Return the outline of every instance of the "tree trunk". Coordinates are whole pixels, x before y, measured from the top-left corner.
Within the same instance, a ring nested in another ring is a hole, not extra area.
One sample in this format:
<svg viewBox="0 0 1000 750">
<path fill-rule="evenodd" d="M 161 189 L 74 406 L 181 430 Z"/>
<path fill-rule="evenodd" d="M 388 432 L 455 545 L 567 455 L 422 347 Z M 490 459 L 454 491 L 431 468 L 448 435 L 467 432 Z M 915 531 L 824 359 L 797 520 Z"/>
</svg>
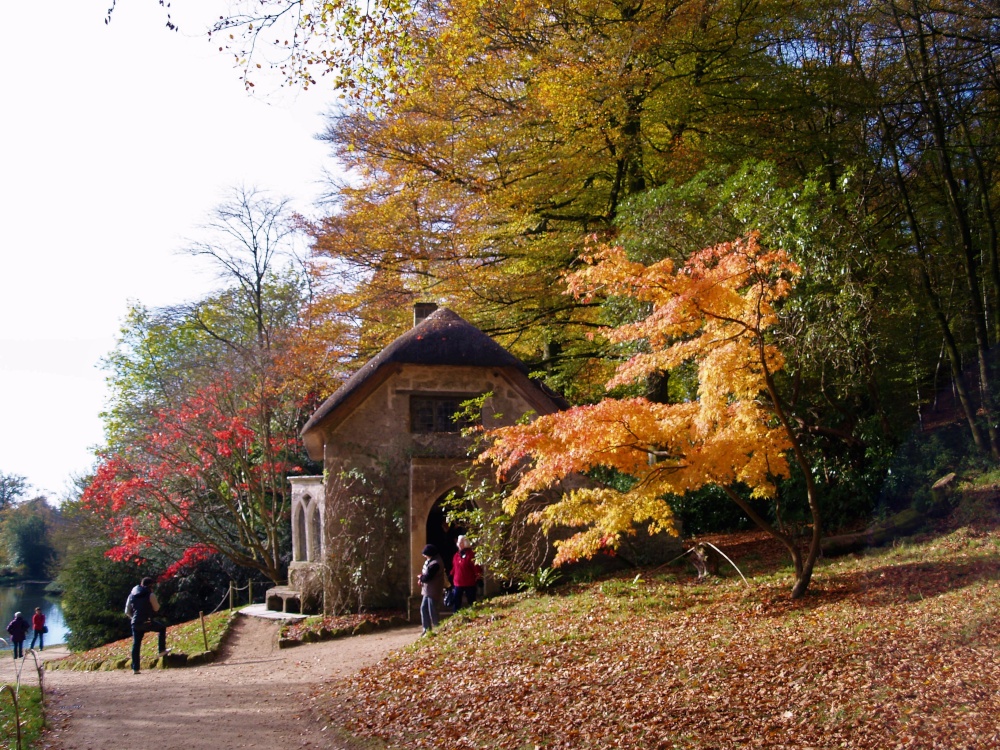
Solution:
<svg viewBox="0 0 1000 750">
<path fill-rule="evenodd" d="M 906 57 L 928 116 L 947 204 L 960 240 L 975 337 L 981 387 L 981 408 L 985 415 L 991 455 L 996 460 L 1000 460 L 1000 440 L 994 423 L 991 378 L 988 359 L 989 339 L 985 312 L 978 275 L 979 271 L 970 218 L 963 202 L 961 186 L 953 168 L 953 159 L 948 136 L 948 130 L 939 100 L 943 92 L 934 87 L 931 70 L 931 51 L 928 38 L 933 32 L 927 31 L 919 9 L 912 3 L 913 17 L 917 25 L 916 41 L 919 58 Z M 898 33 L 905 37 L 905 26 L 896 13 Z"/>
<path fill-rule="evenodd" d="M 976 420 L 976 413 L 967 389 L 962 368 L 961 357 L 949 323 L 942 309 L 940 300 L 933 289 L 928 271 L 925 264 L 921 262 L 919 272 L 922 287 L 927 298 L 930 303 L 936 319 L 942 331 L 945 349 L 947 353 L 953 382 L 960 405 L 964 414 L 976 447 L 981 451 L 986 452 L 987 447 Z"/>
<path fill-rule="evenodd" d="M 723 490 L 737 506 L 747 514 L 748 518 L 764 531 L 780 542 L 787 550 L 793 562 L 797 583 L 802 575 L 803 565 L 801 552 L 792 536 L 774 527 L 754 510 L 751 505 L 730 486 L 722 486 Z"/>
</svg>

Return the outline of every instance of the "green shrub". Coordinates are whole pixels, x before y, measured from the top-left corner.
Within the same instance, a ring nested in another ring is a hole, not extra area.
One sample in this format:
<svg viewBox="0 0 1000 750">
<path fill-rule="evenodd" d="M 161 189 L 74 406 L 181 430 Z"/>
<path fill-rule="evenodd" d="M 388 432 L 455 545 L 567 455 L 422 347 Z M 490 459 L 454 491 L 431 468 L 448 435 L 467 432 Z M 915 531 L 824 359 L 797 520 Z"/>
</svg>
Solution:
<svg viewBox="0 0 1000 750">
<path fill-rule="evenodd" d="M 64 591 L 62 607 L 70 632 L 67 638 L 67 646 L 74 651 L 87 650 L 129 636 L 131 631 L 129 619 L 124 615 L 124 606 L 129 592 L 148 572 L 133 563 L 116 562 L 106 558 L 102 549 L 93 548 L 71 558 L 58 577 Z"/>
<path fill-rule="evenodd" d="M 561 573 L 551 568 L 542 568 L 527 576 L 519 585 L 520 589 L 537 593 L 546 591 L 554 587 L 562 577 Z"/>
</svg>

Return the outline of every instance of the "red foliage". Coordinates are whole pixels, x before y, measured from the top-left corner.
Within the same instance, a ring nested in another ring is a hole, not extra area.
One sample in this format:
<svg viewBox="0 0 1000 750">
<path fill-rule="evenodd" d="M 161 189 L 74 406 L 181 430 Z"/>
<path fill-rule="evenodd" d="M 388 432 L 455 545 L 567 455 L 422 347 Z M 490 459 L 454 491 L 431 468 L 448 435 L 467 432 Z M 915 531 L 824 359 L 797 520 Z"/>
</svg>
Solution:
<svg viewBox="0 0 1000 750">
<path fill-rule="evenodd" d="M 186 569 L 191 568 L 203 561 L 208 559 L 218 552 L 216 549 L 208 545 L 201 544 L 197 544 L 185 550 L 181 558 L 168 567 L 160 577 L 161 581 L 169 579 Z"/>
<path fill-rule="evenodd" d="M 264 389 L 242 389 L 230 378 L 223 378 L 199 390 L 175 408 L 155 412 L 153 429 L 139 435 L 125 450 L 104 456 L 82 498 L 83 505 L 105 519 L 114 545 L 106 554 L 116 560 L 141 559 L 154 549 L 175 558 L 168 570 L 175 571 L 217 550 L 240 564 L 255 566 L 273 577 L 277 575 L 277 551 L 268 547 L 278 523 L 284 523 L 287 513 L 286 475 L 300 470 L 296 454 L 299 449 L 294 419 L 282 424 L 279 400 Z"/>
</svg>

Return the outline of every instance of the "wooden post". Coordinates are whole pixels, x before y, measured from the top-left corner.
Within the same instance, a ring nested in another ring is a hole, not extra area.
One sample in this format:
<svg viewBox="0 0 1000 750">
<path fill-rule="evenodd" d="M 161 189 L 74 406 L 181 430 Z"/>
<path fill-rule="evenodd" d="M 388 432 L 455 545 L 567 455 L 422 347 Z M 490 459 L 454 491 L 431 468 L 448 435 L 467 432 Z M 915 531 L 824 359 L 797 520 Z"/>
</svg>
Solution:
<svg viewBox="0 0 1000 750">
<path fill-rule="evenodd" d="M 249 582 L 249 602 L 248 602 L 251 606 L 253 603 L 253 585 L 252 578 Z"/>
<path fill-rule="evenodd" d="M 233 583 L 234 582 L 230 581 L 229 586 L 229 610 L 232 611 L 233 609 Z"/>
<path fill-rule="evenodd" d="M 205 623 L 204 612 L 202 611 L 199 613 L 204 643 L 205 651 L 208 652 L 209 648 Z"/>
<path fill-rule="evenodd" d="M 16 690 L 8 684 L 0 685 L 0 695 L 5 691 L 9 693 L 14 709 L 14 724 L 16 728 L 16 745 L 12 745 L 18 750 L 22 749 L 22 737 L 18 703 Z"/>
</svg>

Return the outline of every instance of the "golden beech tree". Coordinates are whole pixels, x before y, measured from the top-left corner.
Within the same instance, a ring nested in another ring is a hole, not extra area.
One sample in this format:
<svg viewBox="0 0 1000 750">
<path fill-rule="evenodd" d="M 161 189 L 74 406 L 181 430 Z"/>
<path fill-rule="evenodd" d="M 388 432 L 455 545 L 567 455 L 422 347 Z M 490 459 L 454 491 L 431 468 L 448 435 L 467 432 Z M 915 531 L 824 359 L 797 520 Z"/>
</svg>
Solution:
<svg viewBox="0 0 1000 750">
<path fill-rule="evenodd" d="M 587 0 L 568 4 L 518 0 L 501 4 L 462 0 L 402 5 L 391 0 L 365 3 L 364 23 L 348 23 L 350 1 L 305 4 L 345 36 L 322 58 L 347 97 L 323 136 L 355 179 L 337 190 L 337 210 L 314 224 L 315 250 L 339 276 L 347 268 L 358 282 L 343 305 L 361 320 L 366 351 L 376 351 L 398 333 L 393 310 L 409 295 L 434 299 L 461 312 L 531 365 L 546 370 L 551 382 L 569 396 L 590 399 L 597 388 L 582 364 L 593 361 L 596 351 L 584 335 L 594 327 L 594 310 L 563 294 L 562 274 L 576 263 L 576 252 L 588 233 L 614 233 L 613 223 L 625 201 L 651 187 L 689 178 L 701 165 L 703 145 L 712 139 L 705 112 L 725 100 L 730 81 L 768 63 L 762 56 L 740 2 L 641 4 L 628 0 Z M 703 88 L 716 92 L 711 97 L 692 95 Z"/>
<path fill-rule="evenodd" d="M 716 484 L 760 526 L 783 543 L 792 557 L 796 576 L 793 598 L 806 591 L 820 547 L 820 513 L 810 469 L 793 425 L 777 393 L 774 376 L 785 364 L 781 353 L 768 336 L 778 321 L 775 304 L 787 296 L 800 270 L 784 251 L 762 248 L 755 233 L 742 239 L 702 250 L 679 268 L 669 259 L 648 266 L 628 260 L 622 248 L 605 246 L 586 258 L 589 265 L 567 277 L 571 293 L 588 302 L 599 296 L 631 297 L 651 310 L 643 320 L 603 331 L 610 341 L 639 351 L 619 365 L 607 389 L 638 382 L 692 361 L 698 367 L 698 398 L 687 403 L 661 404 L 642 398 L 612 398 L 489 432 L 490 446 L 479 460 L 493 463 L 499 480 L 513 482 L 505 504 L 510 512 L 531 495 L 553 487 L 573 475 L 604 467 L 634 478 L 629 490 L 590 486 L 565 492 L 559 500 L 534 515 L 546 527 L 561 525 L 583 529 L 558 545 L 557 564 L 592 555 L 604 548 L 615 548 L 623 534 L 633 533 L 636 524 L 647 524 L 651 532 L 672 530 L 672 514 L 665 497 Z M 789 476 L 789 454 L 799 465 L 806 483 L 813 530 L 804 551 L 796 537 L 766 521 L 740 493 L 740 486 L 749 488 L 752 497 L 774 497 L 777 479 Z"/>
</svg>

